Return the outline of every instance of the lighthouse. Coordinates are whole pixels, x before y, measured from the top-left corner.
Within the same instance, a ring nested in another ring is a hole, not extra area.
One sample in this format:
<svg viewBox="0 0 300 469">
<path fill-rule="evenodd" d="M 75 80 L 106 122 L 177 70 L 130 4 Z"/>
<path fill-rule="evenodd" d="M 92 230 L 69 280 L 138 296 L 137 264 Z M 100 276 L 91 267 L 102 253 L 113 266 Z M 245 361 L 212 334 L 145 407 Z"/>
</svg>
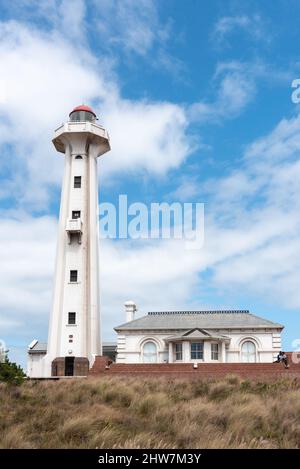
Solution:
<svg viewBox="0 0 300 469">
<path fill-rule="evenodd" d="M 96 356 L 102 354 L 100 312 L 98 202 L 97 158 L 110 150 L 108 133 L 97 121 L 97 116 L 89 106 L 81 105 L 73 109 L 69 115 L 69 120 L 55 130 L 53 141 L 56 150 L 64 156 L 64 173 L 60 207 L 52 309 L 50 314 L 48 342 L 44 347 L 35 340 L 29 346 L 29 355 L 28 372 L 29 376 L 79 376 L 86 375 L 92 366 Z"/>
</svg>

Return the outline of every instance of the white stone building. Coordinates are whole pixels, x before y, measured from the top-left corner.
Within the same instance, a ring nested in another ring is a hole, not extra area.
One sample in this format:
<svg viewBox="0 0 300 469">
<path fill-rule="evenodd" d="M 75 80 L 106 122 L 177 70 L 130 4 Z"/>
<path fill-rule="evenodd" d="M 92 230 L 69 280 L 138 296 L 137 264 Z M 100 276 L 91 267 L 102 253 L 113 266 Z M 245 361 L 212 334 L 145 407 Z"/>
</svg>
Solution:
<svg viewBox="0 0 300 469">
<path fill-rule="evenodd" d="M 134 317 L 137 307 L 132 301 L 125 303 L 127 322 L 114 328 L 118 335 L 117 350 L 117 363 L 170 363 L 209 362 L 213 363 L 256 362 L 273 362 L 281 348 L 281 334 L 283 326 L 262 318 L 243 310 L 209 311 L 180 311 L 150 312 L 146 315 L 136 319 Z"/>
</svg>

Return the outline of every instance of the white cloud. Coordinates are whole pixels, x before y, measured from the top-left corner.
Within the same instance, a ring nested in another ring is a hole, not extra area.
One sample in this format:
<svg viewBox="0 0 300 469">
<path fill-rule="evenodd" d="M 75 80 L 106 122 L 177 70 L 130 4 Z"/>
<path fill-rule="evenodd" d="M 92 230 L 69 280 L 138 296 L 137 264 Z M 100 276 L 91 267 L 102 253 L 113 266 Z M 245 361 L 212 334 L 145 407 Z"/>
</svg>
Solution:
<svg viewBox="0 0 300 469">
<path fill-rule="evenodd" d="M 56 221 L 51 217 L 33 218 L 29 217 L 7 218 L 2 214 L 0 225 L 0 247 L 1 269 L 0 294 L 1 302 L 0 308 L 2 320 L 16 319 L 26 324 L 29 319 L 33 320 L 32 315 L 38 315 L 44 311 L 44 302 L 48 303 L 51 295 L 51 283 L 49 279 L 53 272 L 55 256 Z M 18 313 L 14 318 L 13 313 Z"/>
<path fill-rule="evenodd" d="M 264 137 L 258 139 L 249 146 L 246 153 L 246 157 L 252 160 L 254 159 L 259 162 L 263 159 L 268 163 L 272 161 L 278 162 L 279 161 L 283 161 L 290 157 L 297 156 L 300 149 L 300 136 L 299 132 L 300 124 L 300 116 L 297 117 L 290 119 L 283 118 L 280 122 L 270 134 Z"/>
<path fill-rule="evenodd" d="M 46 29 L 54 29 L 63 33 L 64 37 L 69 37 L 80 45 L 85 39 L 85 34 L 86 30 L 84 22 L 86 11 L 86 0 L 81 0 L 18 0 L 18 1 L 6 3 L 3 7 L 8 15 L 8 17 L 24 23 L 30 23 L 38 27 L 42 27 Z"/>
<path fill-rule="evenodd" d="M 199 101 L 193 104 L 189 108 L 189 117 L 193 120 L 202 123 L 210 122 L 214 123 L 237 117 L 255 97 L 256 91 L 256 81 L 258 73 L 258 66 L 255 64 L 248 64 L 239 62 L 219 63 L 214 74 L 213 85 L 215 99 L 210 102 Z"/>
<path fill-rule="evenodd" d="M 61 180 L 62 158 L 56 156 L 51 144 L 52 132 L 65 117 L 67 111 L 72 109 L 81 100 L 91 100 L 97 96 L 100 100 L 108 89 L 101 76 L 97 75 L 91 64 L 92 58 L 87 55 L 76 54 L 74 48 L 62 38 L 52 34 L 48 35 L 14 22 L 0 23 L 0 59 L 2 66 L 2 80 L 5 86 L 6 93 L 5 100 L 0 106 L 3 133 L 0 138 L 1 145 L 10 144 L 11 160 L 17 159 L 18 163 L 15 167 L 14 178 L 15 190 L 20 199 L 43 205 L 47 202 L 48 190 L 47 184 L 54 184 Z M 26 180 L 26 184 L 19 185 L 21 179 Z"/>
<path fill-rule="evenodd" d="M 264 61 L 254 61 L 244 62 L 233 60 L 234 61 L 219 62 L 216 66 L 215 72 L 212 81 L 212 91 L 213 97 L 210 101 L 204 100 L 196 102 L 189 106 L 188 111 L 188 115 L 191 120 L 202 123 L 219 123 L 227 119 L 235 118 L 243 112 L 251 102 L 255 100 L 259 84 L 264 83 L 273 85 L 276 84 L 290 86 L 290 77 L 292 73 L 296 73 L 292 69 L 286 70 L 280 70 Z"/>
<path fill-rule="evenodd" d="M 103 108 L 106 124 L 110 134 L 112 149 L 111 153 L 103 163 L 105 172 L 130 170 L 137 171 L 144 169 L 150 173 L 163 174 L 169 169 L 178 167 L 192 151 L 192 142 L 186 133 L 188 122 L 184 110 L 178 105 L 165 102 L 148 102 L 138 101 L 134 102 L 118 99 L 114 102 L 109 101 L 108 105 Z"/>
<path fill-rule="evenodd" d="M 124 100 L 121 96 L 114 75 L 105 61 L 101 62 L 89 52 L 73 46 L 72 41 L 65 40 L 56 30 L 48 33 L 42 32 L 16 22 L 0 23 L 0 59 L 2 66 L 2 81 L 5 91 L 5 100 L 0 103 L 0 111 L 2 115 L 0 143 L 12 145 L 13 158 L 18 160 L 12 184 L 20 202 L 30 204 L 36 208 L 43 208 L 48 203 L 49 185 L 57 185 L 61 183 L 62 167 L 62 158 L 56 155 L 51 143 L 52 132 L 66 117 L 67 112 L 81 102 L 94 103 L 96 112 L 100 108 L 100 114 L 112 137 L 112 152 L 107 162 L 107 170 L 117 172 L 127 170 L 146 171 L 164 175 L 170 168 L 178 167 L 192 151 L 192 143 L 186 132 L 188 123 L 183 107 L 167 102 L 134 101 Z M 19 183 L 26 178 L 27 185 Z"/>
<path fill-rule="evenodd" d="M 212 34 L 212 38 L 215 43 L 224 45 L 224 44 L 228 45 L 227 39 L 231 35 L 236 32 L 243 32 L 253 39 L 257 40 L 263 38 L 265 42 L 270 40 L 270 37 L 263 20 L 259 14 L 255 14 L 253 15 L 246 15 L 226 16 L 219 18 L 214 27 Z"/>
<path fill-rule="evenodd" d="M 1 261 L 0 278 L 0 340 L 4 339 L 10 352 L 9 356 L 24 366 L 26 365 L 26 352 L 27 346 L 35 336 L 45 340 L 47 336 L 48 317 L 51 303 L 56 240 L 57 232 L 56 228 L 57 224 L 55 219 L 48 217 L 34 218 L 18 213 L 6 213 L 2 212 L 0 224 L 0 257 Z"/>
<path fill-rule="evenodd" d="M 83 0 L 63 0 L 58 7 L 58 15 L 54 18 L 56 18 L 57 28 L 62 31 L 73 40 L 75 40 L 78 44 L 85 40 L 85 31 L 86 27 L 84 22 L 84 18 L 86 13 L 86 2 Z"/>
<path fill-rule="evenodd" d="M 178 187 L 173 191 L 166 196 L 169 200 L 172 199 L 178 201 L 186 202 L 189 200 L 195 201 L 198 198 L 196 197 L 199 193 L 199 183 L 196 176 L 184 175 L 180 180 Z"/>
<path fill-rule="evenodd" d="M 299 190 L 300 182 L 300 116 L 288 120 L 284 118 L 271 133 L 252 143 L 246 150 L 243 166 L 222 180 L 213 181 L 207 186 L 212 196 L 210 203 L 214 208 L 211 222 L 223 250 L 223 262 L 217 263 L 214 267 L 213 274 L 215 285 L 229 289 L 238 288 L 261 297 L 268 301 L 277 303 L 286 308 L 300 308 L 300 291 L 296 286 L 300 281 L 300 258 L 299 254 L 300 206 Z M 224 226 L 230 238 L 224 238 Z M 224 255 L 230 245 L 229 255 Z"/>
<path fill-rule="evenodd" d="M 139 0 L 138 2 L 134 0 L 102 0 L 101 2 L 94 0 L 93 7 L 95 12 L 94 23 L 102 39 L 108 43 L 107 46 L 116 46 L 120 47 L 127 52 L 133 52 L 139 55 L 144 55 L 150 51 L 155 44 L 165 41 L 168 37 L 168 25 L 162 25 L 159 19 L 156 4 L 153 0 Z"/>
<path fill-rule="evenodd" d="M 138 241 L 134 243 L 130 241 L 113 243 L 107 240 L 102 243 L 101 256 L 101 268 L 102 288 L 101 295 L 104 315 L 103 320 L 104 329 L 107 337 L 111 334 L 111 328 L 124 321 L 123 303 L 128 299 L 134 299 L 140 307 L 140 314 L 144 314 L 147 310 L 179 308 L 189 298 L 196 281 L 194 273 L 198 268 L 196 259 L 192 252 L 184 249 L 184 242 L 172 240 L 154 242 L 148 241 L 141 245 Z"/>
<path fill-rule="evenodd" d="M 218 285 L 234 291 L 238 288 L 251 294 L 264 299 L 266 303 L 276 303 L 286 308 L 299 309 L 300 303 L 300 298 L 298 286 L 300 282 L 300 274 L 299 270 L 300 262 L 300 243 L 298 238 L 291 236 L 287 232 L 286 237 L 272 241 L 272 237 L 268 237 L 267 243 L 256 247 L 254 251 L 240 255 L 236 255 L 234 258 L 224 262 L 215 271 L 214 281 Z"/>
<path fill-rule="evenodd" d="M 22 322 L 20 321 L 12 320 L 8 318 L 0 318 L 0 329 L 2 336 L 9 331 L 14 330 L 14 328 L 22 326 Z"/>
<path fill-rule="evenodd" d="M 207 201 L 205 227 L 205 244 L 202 250 L 189 252 L 184 249 L 184 243 L 171 241 L 159 242 L 141 248 L 136 243 L 126 247 L 126 243 L 107 245 L 104 252 L 103 274 L 103 295 L 106 311 L 115 310 L 115 324 L 121 312 L 120 305 L 126 297 L 132 297 L 140 303 L 143 311 L 150 309 L 189 308 L 203 287 L 202 275 L 209 270 L 211 274 L 209 283 L 205 283 L 205 288 L 212 288 L 216 291 L 233 292 L 259 299 L 270 305 L 274 304 L 290 309 L 300 308 L 300 292 L 298 287 L 300 280 L 300 254 L 298 234 L 300 229 L 300 200 L 299 196 L 300 168 L 298 140 L 300 117 L 281 121 L 273 132 L 250 145 L 245 152 L 246 158 L 240 169 L 234 171 L 227 177 L 221 178 L 207 185 Z M 284 151 L 279 159 L 278 149 L 284 145 L 290 150 Z M 116 284 L 121 285 L 117 293 L 114 288 Z M 193 189 L 194 198 L 197 190 L 194 184 Z M 114 301 L 114 308 L 109 307 L 111 301 Z M 108 260 L 113 261 L 107 268 Z"/>
<path fill-rule="evenodd" d="M 65 38 L 70 39 L 77 48 L 89 47 L 89 33 L 92 33 L 93 45 L 99 55 L 106 56 L 105 60 L 116 63 L 124 61 L 128 64 L 133 64 L 134 54 L 140 58 L 149 58 L 151 53 L 151 60 L 147 60 L 147 66 L 153 67 L 171 74 L 173 79 L 181 80 L 186 71 L 185 65 L 179 58 L 172 55 L 169 50 L 169 44 L 179 40 L 181 33 L 176 29 L 176 35 L 172 33 L 172 17 L 162 22 L 159 13 L 160 4 L 154 0 L 89 0 L 43 0 L 20 0 L 16 2 L 11 2 L 3 6 L 10 17 L 19 21 L 32 23 L 40 28 L 42 24 L 45 29 L 58 31 Z"/>
</svg>

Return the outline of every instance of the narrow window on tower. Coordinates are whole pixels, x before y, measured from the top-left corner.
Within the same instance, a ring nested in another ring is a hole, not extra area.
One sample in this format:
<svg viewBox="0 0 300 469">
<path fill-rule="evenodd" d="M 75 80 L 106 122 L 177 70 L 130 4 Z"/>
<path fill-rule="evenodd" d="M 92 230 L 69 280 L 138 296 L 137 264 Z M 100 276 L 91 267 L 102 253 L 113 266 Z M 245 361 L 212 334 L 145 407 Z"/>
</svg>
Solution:
<svg viewBox="0 0 300 469">
<path fill-rule="evenodd" d="M 78 271 L 76 270 L 70 270 L 70 282 L 77 282 L 78 278 Z"/>
<path fill-rule="evenodd" d="M 74 158 L 77 159 L 82 159 L 82 156 L 80 155 L 78 155 Z"/>
<path fill-rule="evenodd" d="M 76 323 L 76 313 L 74 312 L 69 312 L 68 315 L 68 324 L 71 325 L 75 325 Z M 69 338 L 73 338 L 73 336 L 69 336 Z"/>
<path fill-rule="evenodd" d="M 74 179 L 74 188 L 81 188 L 81 176 L 75 176 Z"/>
<path fill-rule="evenodd" d="M 81 212 L 77 210 L 76 211 L 72 211 L 72 219 L 76 219 L 80 218 Z"/>
</svg>

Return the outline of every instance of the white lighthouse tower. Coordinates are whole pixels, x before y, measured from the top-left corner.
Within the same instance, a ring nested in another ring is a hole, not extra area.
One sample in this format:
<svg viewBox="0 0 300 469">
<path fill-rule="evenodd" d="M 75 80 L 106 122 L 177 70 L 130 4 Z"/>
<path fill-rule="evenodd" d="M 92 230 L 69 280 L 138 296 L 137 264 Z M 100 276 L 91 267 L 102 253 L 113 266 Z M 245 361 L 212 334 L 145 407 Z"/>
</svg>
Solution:
<svg viewBox="0 0 300 469">
<path fill-rule="evenodd" d="M 109 138 L 106 130 L 96 122 L 96 115 L 90 107 L 84 105 L 76 107 L 70 114 L 68 123 L 62 124 L 55 132 L 53 142 L 57 151 L 63 153 L 65 158 L 65 166 L 60 209 L 52 311 L 50 317 L 48 341 L 45 355 L 41 357 L 38 344 L 32 343 L 29 349 L 29 359 L 28 374 L 46 376 L 75 376 L 86 375 L 96 356 L 102 354 L 102 348 L 100 330 L 99 281 L 98 187 L 97 178 L 97 158 L 110 150 Z"/>
</svg>

